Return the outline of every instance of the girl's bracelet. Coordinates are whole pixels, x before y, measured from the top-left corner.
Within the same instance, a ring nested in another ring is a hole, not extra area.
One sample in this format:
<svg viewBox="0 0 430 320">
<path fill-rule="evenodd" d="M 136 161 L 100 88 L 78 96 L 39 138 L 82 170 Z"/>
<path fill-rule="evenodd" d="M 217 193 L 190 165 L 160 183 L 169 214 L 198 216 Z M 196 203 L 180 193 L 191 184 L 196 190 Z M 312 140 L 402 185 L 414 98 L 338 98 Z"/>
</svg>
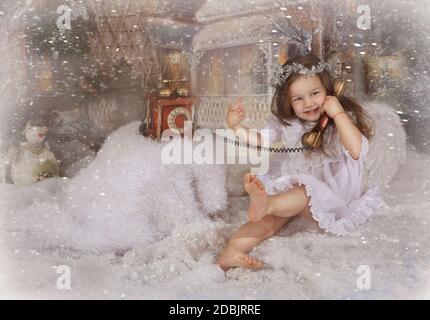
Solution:
<svg viewBox="0 0 430 320">
<path fill-rule="evenodd" d="M 333 121 L 334 120 L 336 119 L 334 118 L 340 114 L 345 113 L 346 115 L 346 111 L 342 111 L 340 112 L 339 112 L 332 117 Z"/>
</svg>

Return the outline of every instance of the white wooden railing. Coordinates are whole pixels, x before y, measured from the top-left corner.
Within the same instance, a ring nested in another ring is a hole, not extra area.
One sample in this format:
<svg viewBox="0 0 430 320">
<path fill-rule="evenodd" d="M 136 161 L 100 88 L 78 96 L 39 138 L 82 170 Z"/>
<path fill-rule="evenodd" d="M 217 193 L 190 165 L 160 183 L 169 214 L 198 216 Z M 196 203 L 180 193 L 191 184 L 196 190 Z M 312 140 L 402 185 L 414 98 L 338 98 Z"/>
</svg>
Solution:
<svg viewBox="0 0 430 320">
<path fill-rule="evenodd" d="M 238 96 L 199 96 L 195 106 L 195 122 L 198 127 L 212 129 L 225 128 L 225 117 L 228 106 L 233 103 L 238 99 Z M 262 128 L 265 120 L 270 111 L 271 96 L 267 95 L 245 95 L 243 98 L 243 105 L 245 109 L 246 117 L 244 124 L 252 128 Z"/>
</svg>

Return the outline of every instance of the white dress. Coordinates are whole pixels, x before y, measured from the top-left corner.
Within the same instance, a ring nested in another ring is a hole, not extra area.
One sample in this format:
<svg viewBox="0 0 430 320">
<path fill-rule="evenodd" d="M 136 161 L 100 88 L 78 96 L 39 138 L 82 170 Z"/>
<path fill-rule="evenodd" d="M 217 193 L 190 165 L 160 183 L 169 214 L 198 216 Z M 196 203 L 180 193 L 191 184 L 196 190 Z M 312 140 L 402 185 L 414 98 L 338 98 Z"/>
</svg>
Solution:
<svg viewBox="0 0 430 320">
<path fill-rule="evenodd" d="M 354 230 L 368 219 L 375 210 L 385 205 L 380 194 L 379 185 L 367 186 L 365 162 L 365 158 L 369 150 L 369 143 L 367 138 L 362 134 L 361 151 L 358 159 L 354 160 L 349 153 L 340 142 L 340 138 L 334 126 L 330 126 L 325 130 L 323 142 L 326 154 L 321 151 L 271 154 L 269 170 L 266 174 L 259 177 L 264 184 L 268 193 L 272 195 L 284 192 L 291 188 L 296 184 L 305 186 L 306 193 L 310 200 L 309 205 L 312 216 L 323 230 L 339 235 L 344 235 Z M 281 140 L 286 147 L 301 147 L 301 138 L 303 134 L 313 128 L 317 122 L 304 122 L 298 119 L 290 121 L 291 126 L 283 126 L 275 116 L 269 115 L 266 127 L 268 134 L 262 133 L 263 140 L 268 139 L 270 145 Z"/>
</svg>

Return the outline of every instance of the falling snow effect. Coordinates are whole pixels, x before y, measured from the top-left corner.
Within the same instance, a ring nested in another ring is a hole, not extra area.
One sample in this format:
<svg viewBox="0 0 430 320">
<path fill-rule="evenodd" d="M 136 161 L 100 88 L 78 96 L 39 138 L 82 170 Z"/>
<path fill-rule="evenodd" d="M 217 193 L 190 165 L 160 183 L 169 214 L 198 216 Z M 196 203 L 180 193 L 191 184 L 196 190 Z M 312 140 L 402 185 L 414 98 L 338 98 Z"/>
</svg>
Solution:
<svg viewBox="0 0 430 320">
<path fill-rule="evenodd" d="M 229 271 L 225 274 L 215 263 L 217 254 L 224 246 L 229 237 L 245 219 L 248 200 L 244 197 L 234 197 L 230 204 L 230 208 L 218 216 L 176 226 L 169 231 L 168 235 L 159 240 L 135 245 L 128 249 L 95 254 L 84 254 L 80 251 L 57 248 L 35 249 L 32 243 L 26 243 L 28 234 L 24 231 L 7 229 L 7 223 L 2 222 L 2 240 L 1 244 L 2 274 L 0 281 L 2 297 L 55 298 L 82 298 L 207 299 L 306 299 L 310 298 L 371 299 L 428 298 L 428 267 L 430 255 L 428 225 L 430 221 L 428 213 L 428 194 L 430 190 L 428 165 L 430 161 L 429 155 L 418 155 L 410 150 L 408 160 L 387 190 L 385 199 L 388 207 L 379 211 L 359 230 L 345 237 L 338 237 L 320 233 L 305 221 L 297 220 L 276 236 L 254 249 L 253 254 L 267 263 L 269 267 L 259 272 L 238 269 Z M 42 185 L 35 190 L 20 193 L 20 206 L 28 207 L 37 203 L 45 202 L 58 193 L 58 185 Z M 56 286 L 57 277 L 56 266 L 67 265 L 71 270 L 71 290 L 59 290 Z M 359 290 L 356 283 L 360 275 L 356 270 L 363 265 L 369 267 L 371 272 L 371 290 Z M 117 243 L 121 243 L 117 236 L 112 235 Z M 48 218 L 54 223 L 55 217 Z"/>
<path fill-rule="evenodd" d="M 146 186 L 133 173 L 148 173 L 138 165 L 138 160 L 156 161 L 143 150 L 131 150 L 133 146 L 154 147 L 152 142 L 144 143 L 128 131 L 137 123 L 120 128 L 104 145 L 105 129 L 96 130 L 83 119 L 78 127 L 70 122 L 75 115 L 71 113 L 57 113 L 51 127 L 62 139 L 55 141 L 68 167 L 64 172 L 68 179 L 51 179 L 26 187 L 0 184 L 0 298 L 31 298 L 190 299 L 371 299 L 430 298 L 429 268 L 430 264 L 429 234 L 430 214 L 430 151 L 428 141 L 430 123 L 429 94 L 429 59 L 430 45 L 428 16 L 430 12 L 428 1 L 386 1 L 369 1 L 377 19 L 372 22 L 372 28 L 380 24 L 382 31 L 371 41 L 351 27 L 343 7 L 338 10 L 336 26 L 342 30 L 336 40 L 342 50 L 353 49 L 363 56 L 376 49 L 387 55 L 400 50 L 405 58 L 400 79 L 379 79 L 379 91 L 365 98 L 393 106 L 407 133 L 407 159 L 386 186 L 384 199 L 388 206 L 380 210 L 360 229 L 345 237 L 337 237 L 321 233 L 306 221 L 296 220 L 280 233 L 253 250 L 252 254 L 266 262 L 268 266 L 259 272 L 237 269 L 225 273 L 215 265 L 217 255 L 240 224 L 245 222 L 248 198 L 243 195 L 239 178 L 246 168 L 242 166 L 227 168 L 228 207 L 226 209 L 223 169 L 213 168 L 196 172 L 184 168 L 180 178 L 197 192 L 190 195 L 181 189 L 168 201 L 159 196 L 160 206 L 144 206 L 154 198 L 145 194 Z M 34 87 L 12 66 L 35 63 L 30 60 L 19 60 L 19 50 L 15 36 L 21 22 L 39 9 L 33 1 L 3 1 L 0 5 L 0 53 L 2 64 L 0 71 L 0 161 L 7 161 L 5 155 L 10 143 L 19 141 L 22 126 L 29 117 L 39 117 L 34 108 L 35 100 L 28 94 Z M 95 92 L 104 92 L 107 77 L 121 78 L 121 70 L 98 70 L 90 58 L 64 58 L 63 54 L 86 49 L 73 47 L 74 43 L 60 47 L 64 51 L 52 52 L 59 73 L 65 75 L 55 95 L 70 94 L 74 106 L 90 101 Z M 199 30 L 165 22 L 162 29 L 153 27 L 155 41 L 174 29 L 167 37 L 172 45 L 177 31 L 183 33 L 179 41 L 185 47 Z M 57 286 L 58 266 L 69 266 L 71 273 L 71 289 L 60 290 Z M 360 266 L 369 267 L 371 282 L 369 290 L 359 287 Z M 216 177 L 217 193 L 208 194 L 201 179 L 211 174 Z M 181 208 L 176 206 L 182 196 L 189 196 L 188 217 L 180 216 Z M 84 24 L 90 20 L 80 6 L 80 14 L 71 18 Z M 111 141 L 128 136 L 129 145 L 118 148 Z M 224 7 L 222 14 L 241 9 L 239 3 Z M 259 9 L 270 1 L 255 1 L 254 10 Z M 123 188 L 119 190 L 112 179 L 115 175 Z M 198 7 L 204 3 L 197 1 L 185 9 Z M 87 219 L 91 212 L 107 214 Z M 78 87 L 83 78 L 85 82 L 85 93 Z M 166 5 L 160 5 L 160 13 L 168 13 Z M 175 217 L 162 216 L 167 212 L 177 212 Z M 389 139 L 398 133 L 384 131 Z M 171 192 L 167 185 L 161 185 L 165 193 Z M 167 179 L 174 174 L 159 172 Z M 159 215 L 145 215 L 151 209 Z M 210 10 L 212 1 L 208 1 L 205 9 Z M 80 1 L 67 1 L 79 7 Z M 40 50 L 50 50 L 47 43 Z M 148 174 L 153 182 L 157 176 Z M 134 201 L 122 201 L 128 197 Z"/>
</svg>

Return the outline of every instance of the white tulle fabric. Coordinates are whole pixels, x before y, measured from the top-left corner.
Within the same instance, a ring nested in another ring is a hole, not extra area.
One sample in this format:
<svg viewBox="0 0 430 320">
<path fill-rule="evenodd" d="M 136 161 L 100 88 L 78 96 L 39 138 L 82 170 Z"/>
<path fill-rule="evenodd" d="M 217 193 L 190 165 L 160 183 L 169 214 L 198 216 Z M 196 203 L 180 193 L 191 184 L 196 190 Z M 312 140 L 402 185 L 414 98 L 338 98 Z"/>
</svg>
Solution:
<svg viewBox="0 0 430 320">
<path fill-rule="evenodd" d="M 329 126 L 324 133 L 323 143 L 325 152 L 318 151 L 281 154 L 271 154 L 269 170 L 267 174 L 259 176 L 269 194 L 277 194 L 287 191 L 295 185 L 304 185 L 307 195 L 310 199 L 309 205 L 313 218 L 318 222 L 320 227 L 326 231 L 339 235 L 343 235 L 355 230 L 360 224 L 364 223 L 375 210 L 385 205 L 377 185 L 366 186 L 366 176 L 365 159 L 369 149 L 369 142 L 365 136 L 361 135 L 361 150 L 358 160 L 353 159 L 349 153 L 340 142 L 340 138 L 334 126 Z M 262 138 L 268 140 L 270 145 L 282 141 L 286 147 L 301 147 L 301 136 L 315 126 L 315 122 L 304 122 L 298 119 L 290 121 L 291 126 L 284 126 L 272 115 L 268 118 L 266 127 L 268 134 L 263 134 Z"/>
</svg>

